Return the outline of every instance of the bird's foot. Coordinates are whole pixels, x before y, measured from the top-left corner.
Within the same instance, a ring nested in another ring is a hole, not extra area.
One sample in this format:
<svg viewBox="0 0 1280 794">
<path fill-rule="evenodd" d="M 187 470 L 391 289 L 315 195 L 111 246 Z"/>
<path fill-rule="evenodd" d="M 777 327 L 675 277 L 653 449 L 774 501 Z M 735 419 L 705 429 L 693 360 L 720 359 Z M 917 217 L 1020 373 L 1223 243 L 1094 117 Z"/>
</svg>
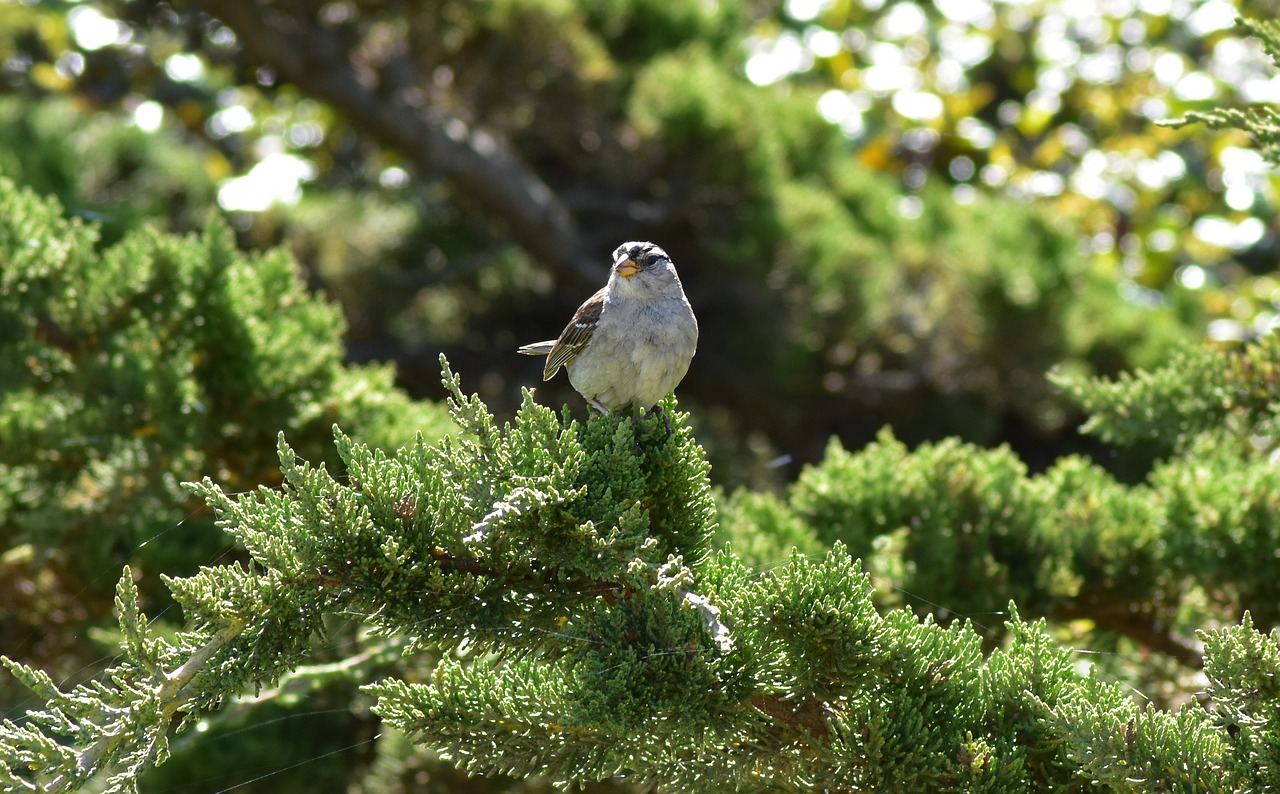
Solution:
<svg viewBox="0 0 1280 794">
<path fill-rule="evenodd" d="M 640 418 L 646 415 L 643 411 L 639 414 L 632 412 L 631 417 L 632 431 L 634 435 L 639 424 Z M 644 455 L 644 448 L 638 439 L 633 442 L 636 454 L 642 456 Z"/>
<path fill-rule="evenodd" d="M 596 398 L 587 398 L 589 405 L 599 411 L 605 416 L 611 416 L 611 411 L 606 407 Z"/>
<path fill-rule="evenodd" d="M 647 411 L 647 415 L 660 415 L 664 423 L 668 436 L 673 435 L 673 429 L 669 417 L 662 405 L 654 405 Z"/>
</svg>

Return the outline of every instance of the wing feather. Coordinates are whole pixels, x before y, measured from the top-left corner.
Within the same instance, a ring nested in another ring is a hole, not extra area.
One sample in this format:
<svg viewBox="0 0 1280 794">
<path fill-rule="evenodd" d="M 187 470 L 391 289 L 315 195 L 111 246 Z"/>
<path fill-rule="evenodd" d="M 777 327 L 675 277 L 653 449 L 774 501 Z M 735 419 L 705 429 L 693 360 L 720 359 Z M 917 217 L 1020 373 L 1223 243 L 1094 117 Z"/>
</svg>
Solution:
<svg viewBox="0 0 1280 794">
<path fill-rule="evenodd" d="M 549 380 L 561 367 L 572 363 L 588 344 L 597 325 L 605 303 L 605 289 L 603 288 L 582 304 L 556 341 L 549 354 L 544 369 L 544 380 Z"/>
</svg>

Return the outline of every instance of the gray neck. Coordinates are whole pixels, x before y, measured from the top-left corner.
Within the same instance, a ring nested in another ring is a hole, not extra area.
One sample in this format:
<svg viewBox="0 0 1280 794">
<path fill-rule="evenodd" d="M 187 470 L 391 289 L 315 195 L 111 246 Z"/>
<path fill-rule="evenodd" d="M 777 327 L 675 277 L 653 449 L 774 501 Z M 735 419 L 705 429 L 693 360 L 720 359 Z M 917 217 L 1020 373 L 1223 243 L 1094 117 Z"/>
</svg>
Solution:
<svg viewBox="0 0 1280 794">
<path fill-rule="evenodd" d="M 667 264 L 666 273 L 660 272 L 639 273 L 629 278 L 624 278 L 615 273 L 611 273 L 609 281 L 611 294 L 621 299 L 649 299 L 678 298 L 682 293 L 681 283 L 672 266 Z"/>
</svg>

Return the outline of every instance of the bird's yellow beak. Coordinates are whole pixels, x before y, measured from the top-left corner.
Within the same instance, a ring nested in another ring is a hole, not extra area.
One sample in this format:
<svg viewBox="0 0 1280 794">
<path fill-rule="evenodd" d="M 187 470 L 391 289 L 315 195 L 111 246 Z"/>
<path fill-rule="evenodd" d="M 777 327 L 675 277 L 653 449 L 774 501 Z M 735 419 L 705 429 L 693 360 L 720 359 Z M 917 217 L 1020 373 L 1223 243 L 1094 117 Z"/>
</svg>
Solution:
<svg viewBox="0 0 1280 794">
<path fill-rule="evenodd" d="M 615 272 L 624 278 L 628 278 L 641 271 L 641 267 L 632 259 L 628 259 L 615 267 Z"/>
</svg>

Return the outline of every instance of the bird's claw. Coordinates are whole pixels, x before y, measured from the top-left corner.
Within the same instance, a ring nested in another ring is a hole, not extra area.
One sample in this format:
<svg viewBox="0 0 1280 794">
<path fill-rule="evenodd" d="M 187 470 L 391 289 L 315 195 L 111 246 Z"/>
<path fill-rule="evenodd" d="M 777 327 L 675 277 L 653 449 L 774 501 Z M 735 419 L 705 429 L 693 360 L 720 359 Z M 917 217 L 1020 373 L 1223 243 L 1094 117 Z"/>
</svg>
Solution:
<svg viewBox="0 0 1280 794">
<path fill-rule="evenodd" d="M 668 436 L 673 435 L 673 429 L 669 418 L 664 408 L 660 405 L 655 405 L 648 411 L 649 415 L 657 414 L 660 415 L 664 423 Z"/>
</svg>

